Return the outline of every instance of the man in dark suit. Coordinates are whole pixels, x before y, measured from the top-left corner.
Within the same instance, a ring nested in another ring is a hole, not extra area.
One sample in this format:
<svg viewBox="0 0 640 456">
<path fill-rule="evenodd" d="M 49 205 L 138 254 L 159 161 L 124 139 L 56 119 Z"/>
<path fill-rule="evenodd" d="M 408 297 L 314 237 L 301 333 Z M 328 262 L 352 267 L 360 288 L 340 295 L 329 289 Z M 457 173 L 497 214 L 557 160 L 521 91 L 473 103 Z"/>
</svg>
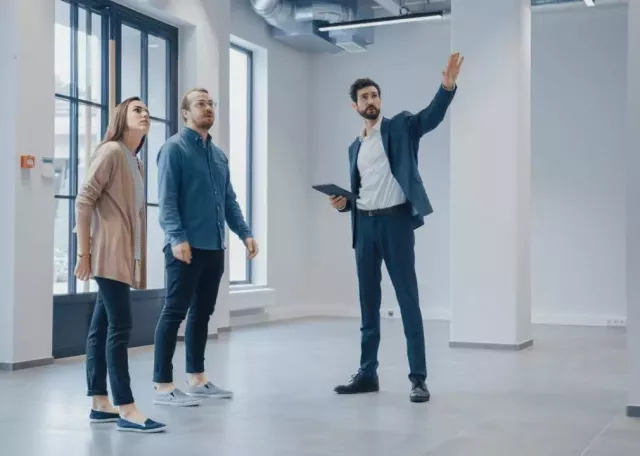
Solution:
<svg viewBox="0 0 640 456">
<path fill-rule="evenodd" d="M 341 395 L 379 391 L 377 354 L 380 340 L 381 264 L 384 260 L 398 300 L 407 344 L 407 352 L 410 370 L 409 376 L 412 386 L 410 397 L 411 402 L 427 402 L 431 396 L 426 384 L 427 373 L 423 324 L 419 302 L 414 253 L 414 230 L 424 224 L 424 217 L 433 211 L 418 171 L 418 155 L 419 143 L 423 135 L 436 128 L 442 121 L 457 89 L 456 82 L 463 59 L 458 52 L 451 55 L 444 71 L 442 84 L 429 106 L 415 114 L 404 111 L 391 118 L 381 117 L 381 89 L 375 82 L 368 78 L 355 81 L 350 90 L 353 107 L 364 119 L 364 127 L 360 135 L 349 147 L 349 158 L 352 192 L 359 195 L 358 201 L 353 202 L 342 197 L 330 197 L 331 205 L 341 212 L 351 212 L 352 230 L 352 245 L 355 250 L 362 320 L 360 368 L 349 384 L 336 386 L 335 391 Z"/>
</svg>

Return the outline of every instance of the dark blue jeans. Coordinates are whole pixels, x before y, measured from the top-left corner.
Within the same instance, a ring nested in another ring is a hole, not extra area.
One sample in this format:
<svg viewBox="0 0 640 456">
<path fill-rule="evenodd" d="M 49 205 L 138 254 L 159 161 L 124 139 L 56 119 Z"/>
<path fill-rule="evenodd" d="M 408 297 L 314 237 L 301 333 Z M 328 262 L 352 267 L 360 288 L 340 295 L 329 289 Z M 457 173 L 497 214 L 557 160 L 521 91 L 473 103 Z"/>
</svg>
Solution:
<svg viewBox="0 0 640 456">
<path fill-rule="evenodd" d="M 134 402 L 130 384 L 130 379 L 128 363 L 128 347 L 132 325 L 130 288 L 128 284 L 109 279 L 95 277 L 99 288 L 88 336 L 86 350 L 86 373 L 88 389 L 88 396 L 107 396 L 107 373 L 111 386 L 113 404 L 117 406 L 130 404 Z"/>
<path fill-rule="evenodd" d="M 187 317 L 185 332 L 186 373 L 204 373 L 205 350 L 208 336 L 209 320 L 214 311 L 221 279 L 224 272 L 224 250 L 204 250 L 192 248 L 192 259 L 190 264 L 184 263 L 173 256 L 170 246 L 164 246 L 166 291 L 165 302 L 155 332 L 155 344 L 153 381 L 157 383 L 173 383 L 173 368 L 172 361 L 175 351 L 180 324 Z"/>
<path fill-rule="evenodd" d="M 427 375 L 423 323 L 419 301 L 417 280 L 415 270 L 414 244 L 415 240 L 410 211 L 409 209 L 403 212 L 384 215 L 375 215 L 371 216 L 358 213 L 358 219 L 355 250 L 362 320 L 361 333 L 361 369 L 365 374 L 376 375 L 378 366 L 378 350 L 380 342 L 381 270 L 382 261 L 384 261 L 396 294 L 401 314 L 407 346 L 407 353 L 410 371 L 408 376 L 412 380 L 425 380 Z"/>
</svg>

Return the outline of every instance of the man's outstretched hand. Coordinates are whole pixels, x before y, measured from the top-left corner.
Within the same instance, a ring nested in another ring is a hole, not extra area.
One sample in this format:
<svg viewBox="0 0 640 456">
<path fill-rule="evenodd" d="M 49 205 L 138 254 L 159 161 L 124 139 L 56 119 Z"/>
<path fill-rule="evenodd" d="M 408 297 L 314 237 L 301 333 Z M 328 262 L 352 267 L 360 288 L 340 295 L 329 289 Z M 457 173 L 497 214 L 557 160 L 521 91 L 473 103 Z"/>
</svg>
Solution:
<svg viewBox="0 0 640 456">
<path fill-rule="evenodd" d="M 450 55 L 450 56 L 446 66 L 442 73 L 443 77 L 443 86 L 451 91 L 455 87 L 456 83 L 464 57 L 459 54 L 461 53 L 454 53 Z"/>
</svg>

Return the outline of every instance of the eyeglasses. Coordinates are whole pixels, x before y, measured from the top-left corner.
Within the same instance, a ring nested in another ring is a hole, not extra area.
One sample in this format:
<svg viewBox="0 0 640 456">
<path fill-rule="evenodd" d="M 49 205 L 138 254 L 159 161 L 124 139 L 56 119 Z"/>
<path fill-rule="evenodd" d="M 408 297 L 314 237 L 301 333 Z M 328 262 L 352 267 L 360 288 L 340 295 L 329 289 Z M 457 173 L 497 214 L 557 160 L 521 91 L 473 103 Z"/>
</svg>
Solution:
<svg viewBox="0 0 640 456">
<path fill-rule="evenodd" d="M 211 100 L 199 100 L 192 103 L 192 106 L 198 109 L 205 109 L 208 107 L 214 109 L 217 107 L 217 103 Z"/>
</svg>

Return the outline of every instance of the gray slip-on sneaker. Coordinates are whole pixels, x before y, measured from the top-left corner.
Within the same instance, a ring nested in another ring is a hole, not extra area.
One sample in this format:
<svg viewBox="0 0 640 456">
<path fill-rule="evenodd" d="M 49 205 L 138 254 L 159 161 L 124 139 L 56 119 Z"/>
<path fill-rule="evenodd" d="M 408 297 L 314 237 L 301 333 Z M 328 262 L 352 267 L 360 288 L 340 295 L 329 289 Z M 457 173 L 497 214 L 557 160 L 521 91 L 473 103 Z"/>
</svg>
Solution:
<svg viewBox="0 0 640 456">
<path fill-rule="evenodd" d="M 202 400 L 191 397 L 187 395 L 177 388 L 170 392 L 162 392 L 156 391 L 156 394 L 153 403 L 157 405 L 161 405 L 181 407 L 186 407 L 197 406 L 201 404 Z"/>
<path fill-rule="evenodd" d="M 213 384 L 213 383 L 209 381 L 203 385 L 197 386 L 191 386 L 187 384 L 185 388 L 186 394 L 190 396 L 196 397 L 209 398 L 224 398 L 228 399 L 233 397 L 232 391 L 228 391 Z"/>
</svg>

